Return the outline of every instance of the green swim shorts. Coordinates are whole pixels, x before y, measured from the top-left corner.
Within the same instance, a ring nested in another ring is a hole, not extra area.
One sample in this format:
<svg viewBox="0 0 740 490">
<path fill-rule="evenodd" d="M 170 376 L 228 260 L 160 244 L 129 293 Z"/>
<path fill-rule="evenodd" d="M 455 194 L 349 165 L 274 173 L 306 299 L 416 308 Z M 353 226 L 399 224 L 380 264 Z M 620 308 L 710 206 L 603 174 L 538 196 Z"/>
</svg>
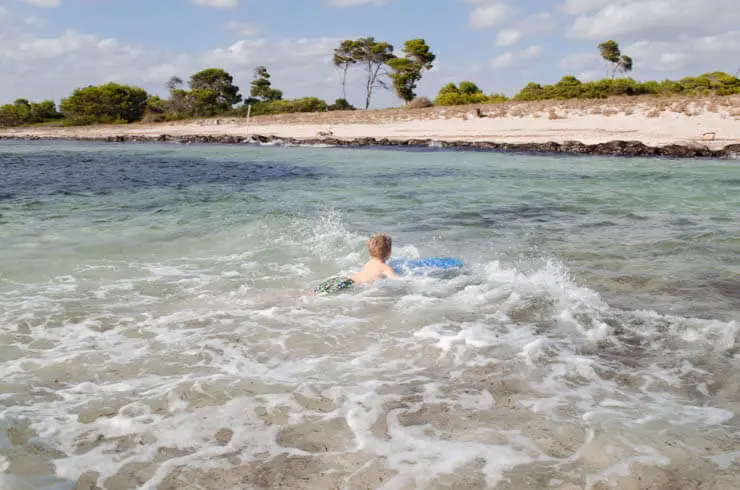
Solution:
<svg viewBox="0 0 740 490">
<path fill-rule="evenodd" d="M 333 293 L 343 289 L 351 287 L 354 283 L 351 278 L 347 277 L 332 277 L 322 282 L 315 288 L 314 293 L 316 295 Z"/>
</svg>

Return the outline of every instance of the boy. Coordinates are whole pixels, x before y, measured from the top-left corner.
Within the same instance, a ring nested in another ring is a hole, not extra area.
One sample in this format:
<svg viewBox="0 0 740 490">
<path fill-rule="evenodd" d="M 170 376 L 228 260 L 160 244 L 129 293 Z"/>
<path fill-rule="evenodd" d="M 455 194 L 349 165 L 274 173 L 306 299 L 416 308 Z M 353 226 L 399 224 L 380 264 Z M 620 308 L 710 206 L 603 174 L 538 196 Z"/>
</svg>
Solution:
<svg viewBox="0 0 740 490">
<path fill-rule="evenodd" d="M 332 293 L 356 284 L 360 284 L 371 283 L 382 277 L 396 277 L 399 275 L 385 262 L 391 257 L 392 240 L 389 235 L 383 233 L 379 233 L 372 236 L 368 241 L 367 245 L 369 254 L 371 258 L 364 266 L 361 271 L 351 277 L 333 277 L 324 281 L 316 287 L 313 294 L 320 295 Z"/>
</svg>

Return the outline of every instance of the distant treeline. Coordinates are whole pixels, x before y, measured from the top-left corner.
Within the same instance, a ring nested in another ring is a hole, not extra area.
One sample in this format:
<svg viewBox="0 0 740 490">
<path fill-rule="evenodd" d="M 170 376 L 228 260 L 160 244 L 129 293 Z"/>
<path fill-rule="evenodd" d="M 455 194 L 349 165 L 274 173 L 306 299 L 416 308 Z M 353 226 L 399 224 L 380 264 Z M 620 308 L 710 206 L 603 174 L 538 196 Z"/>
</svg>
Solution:
<svg viewBox="0 0 740 490">
<path fill-rule="evenodd" d="M 582 82 L 573 76 L 566 76 L 554 85 L 542 85 L 533 82 L 528 84 L 510 99 L 501 94 L 485 95 L 473 82 L 462 82 L 457 86 L 449 84 L 442 88 L 434 101 L 434 105 L 453 105 L 491 103 L 503 102 L 508 100 L 523 101 L 581 99 L 603 99 L 615 96 L 636 96 L 641 95 L 664 96 L 682 95 L 688 97 L 707 96 L 711 95 L 724 96 L 740 94 L 740 78 L 721 72 L 713 72 L 694 77 L 686 77 L 677 81 L 669 80 L 640 82 L 630 78 L 605 79 L 589 82 Z"/>
<path fill-rule="evenodd" d="M 442 87 L 433 102 L 424 97 L 416 97 L 416 87 L 424 72 L 432 68 L 435 56 L 422 38 L 405 41 L 402 58 L 393 53 L 393 45 L 370 38 L 342 41 L 334 51 L 333 64 L 342 71 L 342 96 L 332 104 L 315 97 L 284 100 L 282 91 L 272 86 L 271 76 L 265 66 L 255 68 L 248 97 L 243 97 L 230 74 L 219 68 L 209 68 L 195 73 L 188 80 L 186 89 L 184 81 L 175 76 L 167 82 L 168 99 L 149 94 L 142 88 L 112 83 L 75 89 L 71 95 L 61 100 L 58 111 L 54 101 L 30 102 L 26 99 L 17 99 L 14 103 L 0 106 L 0 127 L 40 124 L 78 125 L 104 123 L 155 122 L 199 117 L 260 115 L 302 112 L 318 112 L 356 109 L 346 98 L 347 71 L 356 66 L 363 68 L 364 108 L 369 107 L 373 90 L 393 88 L 399 98 L 410 108 L 456 105 L 501 103 L 509 100 L 524 101 L 582 99 L 602 99 L 613 96 L 634 96 L 641 95 L 662 96 L 681 95 L 690 97 L 711 95 L 720 96 L 740 94 L 740 78 L 723 72 L 714 72 L 675 81 L 669 80 L 640 82 L 623 76 L 633 68 L 633 60 L 620 52 L 618 44 L 611 40 L 598 45 L 601 56 L 612 68 L 606 79 L 583 83 L 573 76 L 566 76 L 553 85 L 528 84 L 511 99 L 502 94 L 486 94 L 472 81 L 462 81 L 458 85 L 451 83 Z"/>
</svg>

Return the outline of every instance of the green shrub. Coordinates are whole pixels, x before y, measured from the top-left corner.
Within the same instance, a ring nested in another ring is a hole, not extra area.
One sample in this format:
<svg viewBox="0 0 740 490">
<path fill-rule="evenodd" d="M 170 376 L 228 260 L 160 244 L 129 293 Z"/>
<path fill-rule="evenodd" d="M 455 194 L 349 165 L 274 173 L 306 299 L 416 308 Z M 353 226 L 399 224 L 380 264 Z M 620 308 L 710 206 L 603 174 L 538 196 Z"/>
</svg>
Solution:
<svg viewBox="0 0 740 490">
<path fill-rule="evenodd" d="M 482 92 L 476 84 L 472 82 L 468 81 L 462 81 L 459 85 L 458 92 L 462 94 L 466 94 L 470 95 L 481 94 Z M 453 85 L 454 88 L 454 84 Z"/>
<path fill-rule="evenodd" d="M 714 72 L 695 77 L 685 77 L 679 81 L 665 80 L 661 82 L 651 81 L 639 82 L 631 78 L 606 79 L 583 83 L 573 76 L 563 77 L 557 84 L 544 86 L 533 82 L 528 84 L 515 95 L 514 100 L 529 101 L 557 99 L 563 100 L 576 98 L 591 99 L 601 99 L 613 96 L 634 96 L 643 95 L 666 96 L 680 94 L 689 96 L 710 95 L 727 95 L 740 94 L 740 78 L 729 75 L 723 72 Z"/>
<path fill-rule="evenodd" d="M 48 100 L 37 103 L 30 102 L 25 99 L 18 99 L 12 104 L 8 104 L 0 106 L 0 127 L 8 127 L 42 123 L 57 120 L 63 116 L 56 110 L 54 101 Z"/>
<path fill-rule="evenodd" d="M 409 109 L 419 109 L 424 108 L 433 107 L 434 105 L 432 101 L 426 97 L 417 97 L 410 101 L 406 106 Z"/>
<path fill-rule="evenodd" d="M 119 121 L 132 122 L 141 119 L 147 106 L 148 94 L 142 88 L 111 83 L 108 84 L 75 89 L 70 97 L 61 100 L 60 108 L 65 117 L 77 121 L 90 121 L 94 123 L 111 123 Z"/>
<path fill-rule="evenodd" d="M 61 126 L 78 126 L 98 124 L 127 124 L 130 122 L 119 118 L 107 117 L 83 116 L 78 117 L 66 117 L 61 120 Z"/>
<path fill-rule="evenodd" d="M 663 80 L 659 85 L 659 95 L 673 95 L 682 93 L 684 91 L 684 87 L 680 83 L 670 80 Z"/>
<path fill-rule="evenodd" d="M 461 93 L 457 86 L 453 83 L 449 83 L 441 88 L 437 96 L 441 96 L 449 94 L 457 94 Z"/>
<path fill-rule="evenodd" d="M 29 123 L 30 118 L 30 111 L 28 106 L 24 104 L 15 103 L 13 104 L 7 104 L 0 107 L 0 127 L 7 127 L 18 126 Z"/>
<path fill-rule="evenodd" d="M 299 113 L 324 112 L 328 110 L 328 106 L 325 101 L 314 97 L 303 98 L 290 100 L 279 100 L 267 102 L 257 102 L 252 104 L 251 115 L 255 116 L 262 115 L 271 115 L 287 113 Z M 248 107 L 243 106 L 239 108 L 231 111 L 227 114 L 239 117 L 246 117 L 248 113 Z"/>
<path fill-rule="evenodd" d="M 565 76 L 551 88 L 556 99 L 562 99 L 564 100 L 576 98 L 580 98 L 582 94 L 582 82 L 573 76 Z"/>
<path fill-rule="evenodd" d="M 174 121 L 183 120 L 191 118 L 192 116 L 188 114 L 184 113 L 159 112 L 155 112 L 147 110 L 141 120 L 142 123 L 154 123 Z"/>
<path fill-rule="evenodd" d="M 462 94 L 446 93 L 435 98 L 434 103 L 436 105 L 444 106 L 461 105 L 486 103 L 488 98 L 485 94 Z"/>
<path fill-rule="evenodd" d="M 487 95 L 483 93 L 475 83 L 468 81 L 462 81 L 458 87 L 454 83 L 450 83 L 442 87 L 434 101 L 434 105 L 447 106 L 457 105 L 478 104 L 499 103 L 508 100 L 504 94 L 497 94 Z"/>
<path fill-rule="evenodd" d="M 342 98 L 338 98 L 333 105 L 328 106 L 328 111 L 349 110 L 355 110 L 355 107 L 350 104 L 346 99 Z"/>
<path fill-rule="evenodd" d="M 545 91 L 543 86 L 539 84 L 534 82 L 530 82 L 522 89 L 515 95 L 514 99 L 520 101 L 532 101 L 541 100 L 545 99 Z"/>
</svg>

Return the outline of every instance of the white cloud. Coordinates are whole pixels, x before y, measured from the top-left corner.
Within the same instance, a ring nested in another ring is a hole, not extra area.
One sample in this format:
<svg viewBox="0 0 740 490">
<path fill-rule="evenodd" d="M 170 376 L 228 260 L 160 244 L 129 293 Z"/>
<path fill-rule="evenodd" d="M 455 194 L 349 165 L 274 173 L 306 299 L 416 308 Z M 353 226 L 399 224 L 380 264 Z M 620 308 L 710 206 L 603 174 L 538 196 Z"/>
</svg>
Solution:
<svg viewBox="0 0 740 490">
<path fill-rule="evenodd" d="M 368 4 L 380 6 L 383 5 L 387 5 L 391 0 L 328 0 L 329 5 L 337 7 L 352 7 L 364 5 Z"/>
<path fill-rule="evenodd" d="M 680 72 L 681 76 L 692 75 L 698 75 L 705 72 L 723 69 L 731 73 L 739 67 L 731 63 L 740 57 L 740 30 L 733 30 L 721 34 L 706 36 L 691 37 L 685 36 L 676 40 L 666 41 L 639 41 L 626 46 L 621 49 L 635 60 L 635 70 L 639 69 L 648 73 L 667 72 Z"/>
<path fill-rule="evenodd" d="M 694 75 L 716 70 L 735 72 L 740 64 L 736 61 L 740 56 L 740 11 L 737 0 L 646 0 L 565 0 L 564 9 L 569 13 L 578 14 L 567 31 L 567 35 L 572 38 L 588 40 L 591 45 L 588 51 L 566 56 L 560 66 L 574 71 L 578 77 L 603 77 L 607 68 L 598 55 L 597 42 L 613 38 L 619 42 L 623 53 L 632 57 L 634 61 L 632 76 L 642 80 L 672 78 Z"/>
<path fill-rule="evenodd" d="M 611 75 L 611 71 L 609 71 L 604 61 L 596 50 L 593 52 L 577 52 L 567 55 L 560 61 L 559 66 L 564 71 L 563 75 L 571 75 L 575 76 L 582 81 L 592 81 L 602 79 Z"/>
<path fill-rule="evenodd" d="M 505 29 L 498 32 L 496 40 L 496 44 L 500 46 L 509 46 L 513 45 L 517 43 L 521 40 L 522 36 L 522 32 L 517 29 Z"/>
<path fill-rule="evenodd" d="M 19 18 L 9 15 L 0 18 L 0 105 L 22 97 L 34 100 L 53 99 L 57 101 L 69 95 L 74 88 L 114 81 L 120 83 L 140 86 L 151 93 L 166 96 L 165 82 L 174 74 L 186 81 L 197 71 L 212 67 L 222 68 L 232 74 L 242 93 L 248 93 L 255 66 L 266 65 L 271 74 L 274 87 L 283 90 L 286 98 L 316 96 L 332 102 L 341 95 L 341 74 L 331 63 L 333 50 L 343 38 L 316 38 L 272 40 L 246 38 L 217 49 L 197 51 L 169 51 L 102 37 L 70 29 L 57 36 L 38 35 L 38 29 L 23 24 Z M 438 69 L 426 74 L 420 85 L 420 95 L 435 96 L 440 87 L 439 80 L 453 71 L 460 77 L 468 74 L 463 68 L 452 66 L 443 73 Z M 359 68 L 350 71 L 347 88 L 350 102 L 360 106 L 364 100 L 363 73 Z M 378 90 L 373 96 L 373 106 L 398 105 L 398 100 L 392 91 Z"/>
<path fill-rule="evenodd" d="M 519 43 L 526 38 L 536 37 L 550 34 L 553 29 L 554 22 L 551 14 L 547 12 L 540 12 L 528 16 L 514 23 L 510 23 L 510 26 L 502 30 L 497 33 L 496 42 L 497 46 L 512 46 Z"/>
<path fill-rule="evenodd" d="M 553 16 L 548 12 L 540 12 L 524 18 L 524 19 L 519 22 L 517 27 L 522 31 L 532 36 L 537 35 L 549 34 L 553 30 L 554 24 Z"/>
<path fill-rule="evenodd" d="M 562 7 L 564 11 L 569 14 L 580 14 L 592 11 L 596 11 L 609 4 L 610 3 L 616 3 L 609 0 L 566 0 Z"/>
<path fill-rule="evenodd" d="M 589 2 L 582 0 L 579 4 L 588 4 L 588 15 L 583 5 L 580 11 L 573 6 L 571 11 L 585 13 L 576 18 L 568 30 L 568 37 L 593 40 L 620 37 L 628 40 L 651 39 L 669 39 L 684 35 L 703 35 L 712 34 L 736 27 L 740 19 L 740 9 L 736 0 L 713 0 L 709 2 L 702 0 L 618 0 L 606 3 L 598 1 Z"/>
<path fill-rule="evenodd" d="M 497 2 L 495 3 L 485 3 L 480 6 L 475 8 L 469 17 L 470 25 L 478 29 L 482 29 L 492 27 L 504 21 L 509 14 L 510 8 L 504 3 Z M 478 1 L 470 3 L 483 3 Z"/>
<path fill-rule="evenodd" d="M 211 67 L 223 68 L 233 75 L 242 92 L 247 92 L 256 66 L 266 64 L 276 87 L 285 91 L 286 98 L 314 95 L 334 101 L 340 92 L 340 75 L 331 64 L 332 50 L 341 40 L 332 38 L 288 39 L 273 42 L 262 39 L 244 39 L 222 48 L 198 52 L 168 52 L 68 29 L 57 37 L 40 37 L 30 28 L 8 14 L 0 19 L 0 104 L 22 97 L 34 100 L 51 98 L 57 100 L 69 95 L 74 88 L 112 81 L 140 86 L 153 93 L 166 95 L 165 82 L 174 74 L 186 81 L 194 72 Z"/>
<path fill-rule="evenodd" d="M 732 73 L 739 67 L 732 63 L 740 56 L 740 29 L 710 36 L 685 36 L 669 41 L 658 41 L 642 40 L 621 47 L 622 51 L 634 59 L 634 70 L 630 75 L 639 80 L 661 80 L 667 78 L 681 78 L 685 76 L 696 75 L 717 70 L 721 70 Z M 573 53 L 563 58 L 560 63 L 560 68 L 584 81 L 600 79 L 610 74 L 610 69 L 594 47 L 594 51 L 584 51 Z"/>
<path fill-rule="evenodd" d="M 30 15 L 32 16 L 27 16 L 22 19 L 24 24 L 34 27 L 42 27 L 46 26 L 47 22 L 45 18 L 39 17 L 40 16 Z"/>
<path fill-rule="evenodd" d="M 702 53 L 723 54 L 727 54 L 731 55 L 740 53 L 740 30 L 732 30 L 721 34 L 705 36 L 697 40 L 695 39 L 691 40 L 693 46 L 697 51 Z"/>
<path fill-rule="evenodd" d="M 234 8 L 238 6 L 239 0 L 191 0 L 197 5 L 208 7 L 219 8 Z"/>
<path fill-rule="evenodd" d="M 492 68 L 499 69 L 525 65 L 529 62 L 540 57 L 542 51 L 540 46 L 534 46 L 534 45 L 520 51 L 509 51 L 499 56 L 492 59 L 489 63 Z"/>
<path fill-rule="evenodd" d="M 244 38 L 251 38 L 256 36 L 260 34 L 260 28 L 253 24 L 244 22 L 232 21 L 227 24 L 226 28 L 231 31 L 237 36 Z"/>
<path fill-rule="evenodd" d="M 28 4 L 41 7 L 57 7 L 62 4 L 62 0 L 23 0 Z"/>
<path fill-rule="evenodd" d="M 284 39 L 275 41 L 257 38 L 244 38 L 217 49 L 197 51 L 170 51 L 98 36 L 75 30 L 67 30 L 58 35 L 41 35 L 38 26 L 24 24 L 21 16 L 15 16 L 0 7 L 0 105 L 21 97 L 36 100 L 52 99 L 57 101 L 69 95 L 75 88 L 104 83 L 111 81 L 139 86 L 154 94 L 166 96 L 165 82 L 174 74 L 186 81 L 197 71 L 212 67 L 222 68 L 232 74 L 243 95 L 248 93 L 254 67 L 265 64 L 271 73 L 274 86 L 283 91 L 286 98 L 316 96 L 331 102 L 341 95 L 341 73 L 331 63 L 333 50 L 343 38 Z M 418 94 L 434 98 L 446 78 L 454 75 L 456 81 L 475 78 L 479 72 L 467 65 L 444 65 L 435 61 L 435 69 L 425 74 L 419 86 Z M 364 72 L 359 68 L 350 70 L 347 88 L 350 102 L 358 106 L 364 106 Z M 378 90 L 373 95 L 373 107 L 398 105 L 399 101 L 392 90 Z"/>
</svg>

